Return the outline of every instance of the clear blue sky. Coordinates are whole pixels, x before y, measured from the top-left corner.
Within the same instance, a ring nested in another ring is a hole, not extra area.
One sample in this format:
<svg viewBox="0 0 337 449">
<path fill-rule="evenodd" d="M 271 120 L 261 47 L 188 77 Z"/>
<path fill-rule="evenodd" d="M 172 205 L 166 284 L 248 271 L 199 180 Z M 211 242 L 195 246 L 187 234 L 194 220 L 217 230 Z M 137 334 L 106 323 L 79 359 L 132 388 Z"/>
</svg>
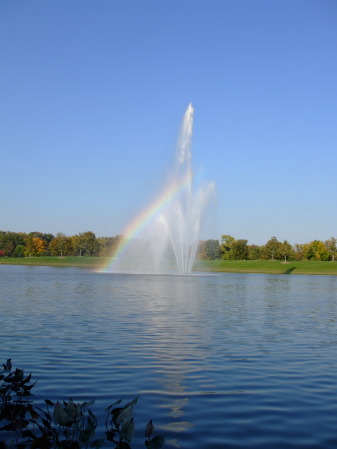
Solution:
<svg viewBox="0 0 337 449">
<path fill-rule="evenodd" d="M 219 238 L 223 233 L 248 239 L 249 243 L 264 244 L 272 235 L 295 244 L 337 236 L 337 4 L 334 0 L 132 0 L 2 0 L 0 4 L 0 189 L 1 193 L 0 230 L 74 234 L 91 230 L 98 236 L 111 236 L 122 233 L 127 223 L 154 199 L 173 160 L 180 123 L 189 101 L 194 105 L 193 164 L 197 177 L 216 182 L 217 196 L 202 234 L 202 238 Z"/>
</svg>

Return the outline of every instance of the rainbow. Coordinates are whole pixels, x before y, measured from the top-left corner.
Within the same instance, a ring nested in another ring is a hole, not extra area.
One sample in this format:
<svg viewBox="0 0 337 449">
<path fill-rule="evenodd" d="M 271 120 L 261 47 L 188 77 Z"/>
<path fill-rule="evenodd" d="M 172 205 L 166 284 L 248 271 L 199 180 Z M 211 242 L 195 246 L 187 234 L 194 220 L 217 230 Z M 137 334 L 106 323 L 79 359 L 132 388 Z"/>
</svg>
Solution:
<svg viewBox="0 0 337 449">
<path fill-rule="evenodd" d="M 136 237 L 141 232 L 145 226 L 153 220 L 163 209 L 169 203 L 183 190 L 190 185 L 192 178 L 192 172 L 189 170 L 185 176 L 178 182 L 175 180 L 169 184 L 167 188 L 163 191 L 155 201 L 135 218 L 125 229 L 123 233 L 124 237 L 118 247 L 108 264 L 99 271 L 102 272 L 108 272 L 113 271 L 113 269 L 118 260 L 122 257 L 129 245 L 132 239 Z"/>
</svg>

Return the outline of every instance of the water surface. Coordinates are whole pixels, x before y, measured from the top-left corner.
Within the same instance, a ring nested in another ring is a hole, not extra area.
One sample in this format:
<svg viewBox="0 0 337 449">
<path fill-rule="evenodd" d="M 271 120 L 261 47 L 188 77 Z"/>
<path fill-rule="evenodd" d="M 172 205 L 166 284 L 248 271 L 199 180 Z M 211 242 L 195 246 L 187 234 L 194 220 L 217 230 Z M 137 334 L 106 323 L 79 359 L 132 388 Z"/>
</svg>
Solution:
<svg viewBox="0 0 337 449">
<path fill-rule="evenodd" d="M 37 398 L 86 400 L 96 398 L 95 411 L 99 416 L 106 406 L 119 398 L 131 399 L 140 393 L 135 415 L 136 429 L 135 447 L 143 447 L 143 428 L 151 417 L 157 432 L 164 433 L 167 441 L 166 447 L 197 448 L 335 448 L 337 444 L 337 278 L 328 276 L 306 276 L 243 274 L 197 275 L 189 276 L 100 274 L 81 269 L 1 265 L 0 270 L 1 329 L 0 334 L 0 362 L 11 356 L 16 367 L 23 368 L 39 380 L 34 389 Z"/>
</svg>

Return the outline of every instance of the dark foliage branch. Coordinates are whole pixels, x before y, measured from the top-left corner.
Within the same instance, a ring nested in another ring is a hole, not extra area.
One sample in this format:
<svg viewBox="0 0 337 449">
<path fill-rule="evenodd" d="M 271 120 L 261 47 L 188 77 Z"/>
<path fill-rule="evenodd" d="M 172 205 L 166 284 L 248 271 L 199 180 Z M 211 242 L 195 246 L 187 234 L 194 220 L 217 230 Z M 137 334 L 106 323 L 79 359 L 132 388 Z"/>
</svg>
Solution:
<svg viewBox="0 0 337 449">
<path fill-rule="evenodd" d="M 55 403 L 51 400 L 45 399 L 45 409 L 34 405 L 31 391 L 37 381 L 31 382 L 31 374 L 27 375 L 20 369 L 12 370 L 11 358 L 3 364 L 0 376 L 0 449 L 64 449 L 99 448 L 104 445 L 117 449 L 131 449 L 131 442 L 134 436 L 135 430 L 133 411 L 139 397 L 123 405 L 121 398 L 106 409 L 105 434 L 98 439 L 96 435 L 97 419 L 90 408 L 94 403 L 94 401 L 75 403 L 71 400 Z M 154 428 L 151 419 L 145 429 L 145 446 L 149 449 L 159 449 L 163 447 L 165 440 L 162 435 L 153 436 Z"/>
</svg>

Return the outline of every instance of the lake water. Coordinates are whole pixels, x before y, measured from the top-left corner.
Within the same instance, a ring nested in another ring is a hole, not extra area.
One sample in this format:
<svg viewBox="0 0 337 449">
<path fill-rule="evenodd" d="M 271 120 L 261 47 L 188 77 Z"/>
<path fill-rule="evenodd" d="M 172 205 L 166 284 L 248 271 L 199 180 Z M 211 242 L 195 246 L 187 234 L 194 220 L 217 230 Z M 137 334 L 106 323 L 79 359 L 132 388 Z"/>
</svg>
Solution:
<svg viewBox="0 0 337 449">
<path fill-rule="evenodd" d="M 156 432 L 166 436 L 165 447 L 198 449 L 219 448 L 337 448 L 337 276 L 310 276 L 243 274 L 197 275 L 187 276 L 100 274 L 81 269 L 14 266 L 1 265 L 0 272 L 1 329 L 0 334 L 0 363 L 11 357 L 15 366 L 33 374 L 33 379 L 39 379 L 34 391 L 37 398 L 86 400 L 96 398 L 94 410 L 103 420 L 104 408 L 119 398 L 128 400 L 140 395 L 135 411 L 136 435 L 132 448 L 144 447 L 143 429 L 149 419 L 153 419 Z"/>
</svg>

